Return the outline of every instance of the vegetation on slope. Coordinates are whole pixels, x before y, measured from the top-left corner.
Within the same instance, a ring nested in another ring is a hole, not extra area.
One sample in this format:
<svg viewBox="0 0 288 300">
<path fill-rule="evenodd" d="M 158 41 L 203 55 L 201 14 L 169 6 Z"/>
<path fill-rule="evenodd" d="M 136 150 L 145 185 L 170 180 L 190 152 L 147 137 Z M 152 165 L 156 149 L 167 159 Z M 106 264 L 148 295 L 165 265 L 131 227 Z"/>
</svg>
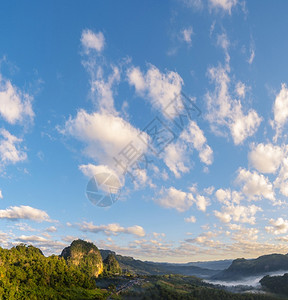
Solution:
<svg viewBox="0 0 288 300">
<path fill-rule="evenodd" d="M 118 262 L 113 254 L 109 254 L 103 262 L 104 264 L 104 268 L 103 275 L 107 276 L 112 275 L 121 275 L 122 271 Z"/>
<path fill-rule="evenodd" d="M 243 258 L 234 260 L 228 269 L 224 270 L 212 278 L 216 279 L 220 279 L 231 280 L 240 279 L 241 277 L 250 276 L 266 273 L 273 271 L 288 270 L 288 255 L 276 254 L 267 255 L 261 256 L 256 259 L 247 260 Z"/>
<path fill-rule="evenodd" d="M 96 246 L 92 243 L 78 239 L 73 241 L 70 246 L 63 249 L 61 256 L 67 261 L 68 265 L 74 265 L 79 267 L 81 271 L 85 273 L 89 276 L 94 276 L 96 277 L 103 272 L 103 265 L 102 258 L 100 252 Z"/>
<path fill-rule="evenodd" d="M 191 276 L 169 275 L 157 276 L 144 276 L 145 283 L 140 286 L 136 286 L 125 292 L 121 293 L 122 299 L 131 299 L 148 300 L 152 299 L 163 300 L 175 300 L 173 299 L 182 300 L 229 300 L 272 300 L 279 299 L 275 296 L 266 295 L 260 294 L 249 294 L 251 293 L 239 294 L 231 293 L 219 288 L 216 288 L 210 284 L 204 282 L 200 279 Z"/>
<path fill-rule="evenodd" d="M 68 265 L 63 257 L 53 255 L 49 257 L 45 257 L 40 250 L 32 246 L 28 246 L 21 244 L 8 250 L 0 248 L 0 299 L 90 299 L 105 299 L 105 293 L 98 289 L 95 289 L 95 280 L 85 272 L 75 265 Z"/>
<path fill-rule="evenodd" d="M 270 276 L 268 275 L 264 277 L 260 280 L 261 285 L 266 289 L 271 292 L 288 296 L 288 273 L 287 273 L 282 276 Z"/>
</svg>

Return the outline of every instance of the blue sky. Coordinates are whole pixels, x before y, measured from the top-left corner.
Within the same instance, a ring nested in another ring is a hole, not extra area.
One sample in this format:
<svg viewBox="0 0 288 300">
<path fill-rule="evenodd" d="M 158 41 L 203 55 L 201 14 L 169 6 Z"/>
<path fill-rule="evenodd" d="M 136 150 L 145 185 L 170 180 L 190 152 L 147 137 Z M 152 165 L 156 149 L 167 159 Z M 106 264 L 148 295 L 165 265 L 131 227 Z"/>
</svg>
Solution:
<svg viewBox="0 0 288 300">
<path fill-rule="evenodd" d="M 1 247 L 10 247 L 21 242 L 38 246 L 47 254 L 58 253 L 75 238 L 82 238 L 93 242 L 99 247 L 145 260 L 179 262 L 244 257 L 248 258 L 270 253 L 287 253 L 288 227 L 287 205 L 288 189 L 287 126 L 288 120 L 287 55 L 288 51 L 286 1 L 269 2 L 230 0 L 172 0 L 167 2 L 145 1 L 84 1 L 52 1 L 23 3 L 19 1 L 1 2 L 0 19 L 0 241 Z M 121 196 L 112 206 L 104 208 L 91 203 L 84 193 L 91 176 L 103 173 L 117 175 L 121 184 Z M 115 163 L 115 159 L 123 161 L 122 153 L 127 146 L 132 144 L 143 164 L 126 164 L 128 172 L 133 173 L 133 178 Z M 196 109 L 185 121 L 181 129 L 176 126 L 175 107 L 183 114 L 184 93 Z M 156 124 L 171 140 L 154 152 L 156 143 L 149 129 L 149 124 Z"/>
</svg>

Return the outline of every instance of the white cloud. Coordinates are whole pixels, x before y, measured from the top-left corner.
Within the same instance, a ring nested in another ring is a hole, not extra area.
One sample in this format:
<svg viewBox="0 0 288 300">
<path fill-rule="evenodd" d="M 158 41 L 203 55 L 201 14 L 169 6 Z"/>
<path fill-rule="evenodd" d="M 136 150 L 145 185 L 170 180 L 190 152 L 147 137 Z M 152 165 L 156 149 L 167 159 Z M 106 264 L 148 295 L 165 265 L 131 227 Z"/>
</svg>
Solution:
<svg viewBox="0 0 288 300">
<path fill-rule="evenodd" d="M 1 189 L 0 192 L 0 199 L 3 199 L 3 195 Z"/>
<path fill-rule="evenodd" d="M 120 71 L 118 67 L 114 66 L 112 68 L 112 73 L 105 79 L 103 75 L 102 67 L 98 67 L 96 74 L 91 74 L 93 78 L 92 77 L 91 86 L 91 93 L 92 95 L 96 94 L 97 104 L 98 110 L 102 113 L 117 115 L 119 113 L 115 110 L 114 106 L 113 89 L 113 85 L 119 83 L 120 79 Z"/>
<path fill-rule="evenodd" d="M 229 189 L 223 190 L 225 189 L 218 189 L 215 193 L 215 195 L 218 201 L 221 203 L 229 206 L 231 204 L 239 204 L 242 199 L 243 199 L 243 195 L 239 192 L 235 191 L 230 192 L 232 191 Z"/>
<path fill-rule="evenodd" d="M 102 32 L 95 33 L 92 31 L 88 29 L 82 31 L 81 42 L 86 52 L 89 52 L 90 49 L 98 51 L 96 52 L 100 52 L 103 50 L 105 42 L 105 40 L 104 36 Z"/>
<path fill-rule="evenodd" d="M 237 4 L 237 0 L 209 0 L 210 4 L 212 7 L 213 8 L 220 8 L 229 13 L 230 15 L 231 13 L 231 8 Z"/>
<path fill-rule="evenodd" d="M 199 157 L 202 162 L 208 165 L 212 164 L 213 160 L 213 151 L 207 143 L 207 141 L 202 130 L 199 127 L 195 121 L 190 121 L 188 127 L 181 133 L 180 138 L 181 139 L 188 143 L 191 143 L 195 149 L 199 152 Z"/>
<path fill-rule="evenodd" d="M 91 222 L 83 222 L 79 227 L 81 231 L 87 232 L 91 232 L 96 233 L 103 232 L 107 235 L 117 235 L 121 233 L 130 234 L 141 237 L 145 236 L 145 232 L 142 226 L 136 225 L 129 227 L 125 228 L 116 223 L 105 225 L 95 225 Z"/>
<path fill-rule="evenodd" d="M 51 226 L 47 228 L 46 227 L 45 231 L 49 232 L 53 233 L 51 232 L 56 232 L 57 230 L 58 229 L 54 226 Z"/>
<path fill-rule="evenodd" d="M 278 146 L 274 146 L 274 145 L 270 143 L 268 144 L 263 144 L 261 143 L 256 146 L 254 144 L 253 147 L 248 156 L 250 162 L 255 169 L 262 173 L 275 173 L 279 167 L 282 161 L 284 154 L 284 152 L 282 148 Z"/>
<path fill-rule="evenodd" d="M 96 174 L 103 173 L 113 174 L 116 177 L 118 177 L 118 174 L 114 171 L 116 170 L 109 168 L 111 167 L 104 165 L 100 165 L 89 164 L 85 165 L 80 165 L 79 168 L 83 174 L 89 178 L 90 178 Z"/>
<path fill-rule="evenodd" d="M 25 121 L 29 121 L 33 120 L 34 114 L 32 106 L 33 97 L 23 92 L 15 86 L 12 85 L 11 81 L 5 79 L 0 75 L 0 116 L 6 121 L 11 124 L 19 123 L 23 123 Z"/>
<path fill-rule="evenodd" d="M 243 169 L 240 168 L 238 171 L 238 175 L 236 181 L 241 184 L 243 184 L 242 191 L 245 195 L 249 197 L 250 200 L 257 200 L 262 198 L 263 197 L 272 201 L 276 200 L 275 199 L 275 196 L 273 188 L 273 186 L 270 182 L 268 178 L 263 175 L 258 173 L 254 171 L 253 173 L 247 170 Z"/>
<path fill-rule="evenodd" d="M 280 217 L 281 218 L 277 218 L 277 220 L 273 219 L 270 219 L 269 223 L 273 226 L 266 226 L 265 229 L 268 232 L 276 235 L 281 234 L 287 233 L 288 229 L 288 220 L 284 220 L 284 219 Z"/>
<path fill-rule="evenodd" d="M 68 121 L 66 121 L 64 129 L 60 132 L 64 134 L 69 135 L 83 142 L 87 145 L 84 151 L 86 155 L 96 160 L 113 160 L 113 157 L 118 157 L 119 152 L 131 142 L 132 144 L 140 153 L 146 150 L 147 145 L 139 139 L 138 134 L 140 134 L 140 130 L 136 129 L 129 123 L 120 117 L 107 114 L 101 114 L 96 112 L 89 114 L 84 110 L 80 110 L 74 119 L 70 117 Z M 147 135 L 143 133 L 142 136 L 143 139 L 147 138 Z"/>
<path fill-rule="evenodd" d="M 247 241 L 255 241 L 258 239 L 258 235 L 259 231 L 257 228 L 241 228 L 237 230 L 239 231 L 233 233 L 232 235 L 232 239 L 235 240 L 240 243 Z"/>
<path fill-rule="evenodd" d="M 193 216 L 189 216 L 191 217 L 184 218 L 185 222 L 190 223 L 195 223 L 196 222 L 196 218 Z"/>
<path fill-rule="evenodd" d="M 235 87 L 236 93 L 237 93 L 239 97 L 244 98 L 245 98 L 246 91 L 247 89 L 244 83 L 240 82 L 239 81 L 236 85 L 236 89 Z"/>
<path fill-rule="evenodd" d="M 274 186 L 280 189 L 280 193 L 285 196 L 288 197 L 288 158 L 285 157 L 282 162 L 282 164 L 278 175 L 275 181 L 274 182 Z"/>
<path fill-rule="evenodd" d="M 171 143 L 165 148 L 163 156 L 164 157 L 164 161 L 167 166 L 174 174 L 179 179 L 182 173 L 186 173 L 190 171 L 189 166 L 191 169 L 191 164 L 189 161 L 189 157 L 192 153 L 193 149 L 189 148 L 190 143 L 194 149 L 196 149 L 199 153 L 199 157 L 201 161 L 207 165 L 212 164 L 213 160 L 213 151 L 208 144 L 203 132 L 199 127 L 195 121 L 190 121 L 186 129 L 182 131 L 182 132 L 178 139 L 175 143 Z"/>
<path fill-rule="evenodd" d="M 7 219 L 14 220 L 23 219 L 27 219 L 40 222 L 45 221 L 50 221 L 50 219 L 48 215 L 45 211 L 41 210 L 28 206 L 20 205 L 22 206 L 11 206 L 3 210 L 0 210 L 0 219 Z"/>
<path fill-rule="evenodd" d="M 182 212 L 186 211 L 195 203 L 198 209 L 199 210 L 205 212 L 208 205 L 210 205 L 210 200 L 206 197 L 202 195 L 198 192 L 196 188 L 191 188 L 191 193 L 186 192 L 179 190 L 173 187 L 167 188 L 169 189 L 162 188 L 158 196 L 153 200 L 162 207 L 167 208 L 176 209 L 177 211 Z"/>
<path fill-rule="evenodd" d="M 262 209 L 261 208 L 254 205 L 247 206 L 235 205 L 230 205 L 222 207 L 221 213 L 220 211 L 214 211 L 215 216 L 222 222 L 224 223 L 228 223 L 233 220 L 235 222 L 254 224 L 255 224 L 255 215 L 258 211 L 262 211 Z"/>
<path fill-rule="evenodd" d="M 182 212 L 186 211 L 192 206 L 195 201 L 194 197 L 191 193 L 187 193 L 180 190 L 175 189 L 174 187 L 170 187 L 169 189 L 163 189 L 160 191 L 160 195 L 155 200 L 155 202 L 159 204 L 161 206 L 167 208 L 171 208 L 175 209 L 180 212 Z"/>
<path fill-rule="evenodd" d="M 205 212 L 208 205 L 210 205 L 210 202 L 208 198 L 198 194 L 196 197 L 196 204 L 199 210 Z"/>
<path fill-rule="evenodd" d="M 23 243 L 32 242 L 47 242 L 48 240 L 46 238 L 39 236 L 34 235 L 30 236 L 22 235 L 16 239 L 18 240 L 16 241 L 25 242 Z"/>
<path fill-rule="evenodd" d="M 182 33 L 183 39 L 184 41 L 190 45 L 191 45 L 192 41 L 192 38 L 191 38 L 193 34 L 194 34 L 193 29 L 194 28 L 191 27 L 183 29 Z"/>
<path fill-rule="evenodd" d="M 14 164 L 18 162 L 23 161 L 27 159 L 27 154 L 21 149 L 16 145 L 22 142 L 22 140 L 11 134 L 6 130 L 2 128 L 1 130 L 0 128 L 0 138 L 2 135 L 2 139 L 0 139 L 0 167 L 9 164 Z"/>
<path fill-rule="evenodd" d="M 281 85 L 281 90 L 277 96 L 276 97 L 274 104 L 273 110 L 274 116 L 274 120 L 270 122 L 274 130 L 275 129 L 276 133 L 274 137 L 274 141 L 277 141 L 278 137 L 280 137 L 282 133 L 284 125 L 285 125 L 288 119 L 288 90 L 285 83 Z"/>
<path fill-rule="evenodd" d="M 164 151 L 164 161 L 168 168 L 174 173 L 175 177 L 180 178 L 181 174 L 181 173 L 185 173 L 189 172 L 189 167 L 185 166 L 185 162 L 188 160 L 187 155 L 187 148 L 185 144 L 183 144 L 180 140 L 175 143 L 172 143 L 167 146 Z"/>
<path fill-rule="evenodd" d="M 240 100 L 235 99 L 234 100 L 229 91 L 230 81 L 229 75 L 230 69 L 229 64 L 224 67 L 220 65 L 217 67 L 213 67 L 208 70 L 209 77 L 215 84 L 215 91 L 206 93 L 206 100 L 208 111 L 206 116 L 214 133 L 219 135 L 223 135 L 223 126 L 229 128 L 231 134 L 235 145 L 243 143 L 246 138 L 255 134 L 262 120 L 255 110 L 251 109 L 245 114 Z M 224 135 L 226 135 L 225 130 Z"/>
<path fill-rule="evenodd" d="M 135 67 L 131 69 L 130 69 L 127 74 L 129 83 L 130 85 L 134 85 L 135 88 L 138 93 L 140 93 L 145 90 L 146 86 L 145 80 L 139 67 Z"/>
<path fill-rule="evenodd" d="M 231 133 L 235 144 L 237 145 L 242 143 L 247 137 L 254 135 L 254 134 L 257 130 L 260 124 L 262 119 L 258 116 L 257 112 L 253 110 L 249 110 L 247 115 L 244 115 L 242 111 L 242 106 L 240 102 L 237 102 L 237 105 L 235 105 L 235 120 L 230 126 Z"/>
<path fill-rule="evenodd" d="M 141 72 L 139 68 L 132 68 L 127 71 L 128 80 L 129 84 L 135 87 L 137 93 L 139 93 L 142 97 L 146 91 L 145 97 L 149 99 L 153 107 L 162 111 L 164 111 L 167 106 L 171 101 L 176 99 L 180 94 L 183 83 L 183 79 L 181 77 L 177 72 L 169 71 L 165 73 L 161 73 L 159 69 L 152 65 L 150 65 L 148 70 L 145 74 Z"/>
</svg>

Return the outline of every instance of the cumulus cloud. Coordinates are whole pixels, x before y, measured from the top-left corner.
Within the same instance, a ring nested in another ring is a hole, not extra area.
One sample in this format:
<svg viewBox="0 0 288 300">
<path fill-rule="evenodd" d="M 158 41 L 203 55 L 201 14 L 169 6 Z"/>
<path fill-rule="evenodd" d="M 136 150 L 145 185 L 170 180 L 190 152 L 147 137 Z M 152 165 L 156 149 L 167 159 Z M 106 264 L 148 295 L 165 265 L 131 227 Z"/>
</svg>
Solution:
<svg viewBox="0 0 288 300">
<path fill-rule="evenodd" d="M 0 128 L 0 168 L 6 165 L 10 164 L 14 164 L 18 162 L 23 161 L 27 159 L 27 154 L 21 149 L 20 149 L 18 145 L 22 142 L 22 139 L 18 138 L 10 133 L 6 130 L 2 128 L 1 130 Z"/>
<path fill-rule="evenodd" d="M 277 220 L 273 219 L 270 219 L 269 223 L 273 226 L 266 226 L 265 229 L 268 233 L 271 233 L 277 235 L 287 233 L 288 229 L 288 220 L 284 220 L 284 219 L 280 217 L 281 218 L 277 218 Z"/>
<path fill-rule="evenodd" d="M 276 179 L 274 182 L 274 186 L 279 189 L 281 194 L 287 197 L 288 197 L 288 158 L 286 157 L 285 157 L 282 162 L 282 164 L 280 170 Z"/>
<path fill-rule="evenodd" d="M 258 211 L 262 211 L 262 209 L 261 208 L 254 205 L 246 206 L 239 205 L 235 205 L 231 204 L 232 205 L 223 206 L 221 211 L 214 211 L 215 216 L 222 222 L 224 223 L 228 223 L 232 221 L 237 222 L 244 223 L 255 224 L 255 219 L 256 221 L 255 215 Z"/>
<path fill-rule="evenodd" d="M 286 86 L 286 84 L 282 84 L 281 89 L 279 93 L 276 97 L 273 108 L 274 118 L 271 122 L 273 129 L 275 129 L 276 133 L 274 137 L 274 141 L 277 141 L 278 137 L 280 137 L 282 133 L 284 126 L 286 123 L 288 119 L 288 90 Z"/>
<path fill-rule="evenodd" d="M 180 94 L 183 83 L 183 79 L 181 77 L 177 72 L 169 71 L 165 73 L 161 73 L 159 69 L 152 65 L 150 65 L 146 73 L 141 72 L 139 68 L 134 67 L 130 68 L 127 72 L 128 81 L 130 85 L 135 87 L 136 92 L 142 96 L 145 96 L 151 103 L 154 108 L 159 109 L 164 112 L 169 103 L 180 95 Z"/>
<path fill-rule="evenodd" d="M 261 143 L 257 145 L 253 145 L 253 147 L 248 156 L 250 162 L 255 169 L 262 173 L 275 173 L 279 167 L 282 161 L 284 154 L 284 152 L 282 148 L 278 146 L 276 146 L 270 143 L 268 144 L 263 144 Z"/>
<path fill-rule="evenodd" d="M 202 195 L 198 192 L 196 188 L 190 189 L 192 193 L 182 191 L 172 187 L 168 188 L 162 188 L 158 196 L 154 198 L 154 201 L 161 206 L 165 208 L 175 209 L 180 212 L 187 211 L 194 203 L 199 210 L 205 212 L 207 207 L 211 204 L 209 198 Z"/>
<path fill-rule="evenodd" d="M 47 228 L 44 230 L 51 233 L 53 232 L 56 232 L 57 230 L 58 229 L 54 226 L 51 226 Z"/>
<path fill-rule="evenodd" d="M 257 200 L 263 198 L 263 197 L 272 201 L 275 201 L 275 194 L 273 189 L 273 185 L 270 182 L 268 178 L 263 175 L 256 172 L 251 172 L 247 170 L 240 168 L 238 171 L 238 175 L 236 181 L 237 182 L 241 184 L 242 184 L 242 191 L 245 195 L 249 197 L 250 200 Z"/>
<path fill-rule="evenodd" d="M 240 204 L 240 202 L 243 198 L 243 194 L 237 191 L 232 191 L 229 189 L 218 189 L 215 193 L 215 195 L 218 201 L 221 203 L 229 206 L 231 204 Z"/>
<path fill-rule="evenodd" d="M 34 117 L 34 113 L 32 107 L 33 97 L 23 92 L 17 87 L 12 85 L 11 81 L 3 78 L 0 73 L 0 116 L 6 121 L 11 124 L 22 123 L 25 121 L 32 121 Z"/>
<path fill-rule="evenodd" d="M 97 52 L 101 52 L 103 49 L 105 44 L 105 40 L 104 36 L 102 32 L 95 33 L 92 31 L 88 29 L 84 29 L 81 36 L 81 42 L 86 52 L 88 52 L 91 50 L 96 50 Z"/>
<path fill-rule="evenodd" d="M 163 154 L 163 158 L 165 163 L 170 170 L 174 173 L 175 177 L 180 178 L 182 173 L 187 173 L 191 168 L 191 163 L 188 157 L 193 153 L 193 149 L 196 149 L 198 152 L 200 161 L 207 165 L 212 164 L 213 160 L 213 151 L 208 144 L 203 132 L 199 127 L 195 121 L 190 121 L 186 128 L 182 132 L 177 141 L 168 145 L 165 149 Z"/>
<path fill-rule="evenodd" d="M 129 227 L 123 227 L 116 223 L 105 225 L 95 225 L 91 222 L 82 222 L 84 223 L 79 225 L 80 230 L 86 232 L 91 232 L 96 233 L 103 232 L 107 235 L 117 235 L 121 233 L 130 234 L 141 237 L 145 236 L 145 231 L 142 226 L 136 225 Z"/>
<path fill-rule="evenodd" d="M 230 14 L 231 14 L 231 9 L 234 7 L 232 6 L 236 6 L 237 2 L 237 0 L 209 0 L 209 2 L 212 8 L 221 9 Z"/>
<path fill-rule="evenodd" d="M 205 212 L 208 205 L 210 205 L 210 202 L 208 198 L 202 195 L 199 195 L 199 193 L 196 197 L 196 202 L 197 208 L 201 211 Z"/>
<path fill-rule="evenodd" d="M 237 231 L 232 234 L 232 239 L 240 243 L 242 243 L 246 241 L 255 241 L 258 239 L 258 235 L 259 231 L 257 228 L 239 228 Z"/>
<path fill-rule="evenodd" d="M 159 204 L 161 206 L 167 208 L 171 208 L 175 209 L 180 212 L 182 212 L 186 211 L 192 206 L 195 201 L 195 200 L 192 194 L 184 192 L 173 187 L 169 187 L 171 188 L 161 190 L 159 197 L 155 198 L 155 202 Z"/>
<path fill-rule="evenodd" d="M 95 112 L 90 114 L 84 110 L 79 110 L 75 118 L 70 118 L 66 122 L 64 128 L 60 131 L 64 134 L 69 135 L 85 143 L 86 147 L 83 153 L 96 160 L 103 160 L 105 161 L 110 160 L 131 142 L 133 142 L 133 145 L 137 150 L 140 153 L 146 150 L 147 145 L 140 140 L 138 136 L 141 131 L 133 127 L 131 124 L 120 117 L 112 115 Z M 143 133 L 141 138 L 148 141 L 147 135 Z"/>
<path fill-rule="evenodd" d="M 179 178 L 181 177 L 181 173 L 185 173 L 189 172 L 189 168 L 184 164 L 188 161 L 187 152 L 187 146 L 180 141 L 180 140 L 175 143 L 172 143 L 167 146 L 164 151 L 164 161 L 168 168 L 174 173 L 175 177 Z"/>
<path fill-rule="evenodd" d="M 226 57 L 226 63 L 225 67 L 220 64 L 216 67 L 212 67 L 208 69 L 208 75 L 215 86 L 215 90 L 207 93 L 205 97 L 208 111 L 206 117 L 210 124 L 211 129 L 215 134 L 222 135 L 228 135 L 223 129 L 228 128 L 235 144 L 238 145 L 243 143 L 246 138 L 255 134 L 262 120 L 255 110 L 249 109 L 245 114 L 241 101 L 233 96 L 230 92 L 231 84 L 229 75 L 230 71 L 229 60 L 229 55 L 227 50 L 228 44 L 223 37 L 220 44 L 224 50 Z M 236 91 L 239 97 L 243 99 L 244 95 L 243 87 L 236 85 Z"/>
<path fill-rule="evenodd" d="M 11 206 L 5 209 L 1 210 L 0 211 L 0 219 L 8 219 L 12 220 L 27 219 L 39 222 L 46 221 L 50 221 L 50 219 L 48 215 L 45 211 L 28 206 L 20 205 L 22 206 Z"/>
<path fill-rule="evenodd" d="M 191 217 L 184 218 L 184 221 L 188 223 L 195 223 L 196 222 L 196 218 L 193 216 L 189 216 Z"/>
<path fill-rule="evenodd" d="M 180 138 L 181 139 L 186 142 L 192 144 L 195 149 L 199 152 L 199 157 L 201 161 L 207 165 L 208 165 L 212 164 L 213 160 L 213 151 L 207 143 L 206 137 L 205 137 L 203 132 L 199 127 L 195 121 L 190 121 L 188 127 L 181 133 Z"/>
<path fill-rule="evenodd" d="M 113 174 L 117 179 L 118 176 L 114 169 L 113 169 L 106 165 L 100 165 L 88 164 L 86 165 L 80 165 L 79 168 L 83 174 L 89 178 L 90 178 L 96 174 L 103 173 Z"/>
<path fill-rule="evenodd" d="M 97 72 L 92 75 L 91 88 L 91 95 L 95 95 L 97 100 L 96 105 L 99 111 L 102 113 L 118 115 L 118 113 L 114 107 L 113 86 L 119 82 L 121 77 L 119 68 L 113 65 L 111 74 L 109 74 L 107 78 L 104 77 L 102 69 L 99 67 Z"/>
</svg>

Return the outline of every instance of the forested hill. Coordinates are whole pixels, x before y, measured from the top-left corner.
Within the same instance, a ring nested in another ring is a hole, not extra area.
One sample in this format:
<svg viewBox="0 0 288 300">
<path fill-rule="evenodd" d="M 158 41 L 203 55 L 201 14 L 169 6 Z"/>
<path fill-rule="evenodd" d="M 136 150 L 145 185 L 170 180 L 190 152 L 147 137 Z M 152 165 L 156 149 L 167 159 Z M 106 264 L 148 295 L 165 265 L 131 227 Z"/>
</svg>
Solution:
<svg viewBox="0 0 288 300">
<path fill-rule="evenodd" d="M 262 274 L 266 274 L 270 272 L 277 271 L 284 271 L 288 270 L 288 255 L 278 254 L 271 254 L 269 255 L 260 256 L 256 259 L 251 259 L 247 260 L 243 258 L 234 260 L 230 266 L 230 267 L 214 276 L 213 275 L 213 279 L 224 280 L 237 280 L 245 277 Z"/>
<path fill-rule="evenodd" d="M 39 249 L 33 246 L 21 244 L 10 249 L 2 249 L 0 246 L 0 299 L 91 299 L 106 299 L 107 291 L 103 291 L 96 289 L 95 278 L 102 274 L 111 275 L 115 273 L 120 274 L 121 270 L 117 261 L 112 257 L 103 262 L 98 248 L 94 244 L 80 240 L 72 241 L 71 245 L 63 250 L 61 256 L 52 255 L 46 258 Z"/>
</svg>

